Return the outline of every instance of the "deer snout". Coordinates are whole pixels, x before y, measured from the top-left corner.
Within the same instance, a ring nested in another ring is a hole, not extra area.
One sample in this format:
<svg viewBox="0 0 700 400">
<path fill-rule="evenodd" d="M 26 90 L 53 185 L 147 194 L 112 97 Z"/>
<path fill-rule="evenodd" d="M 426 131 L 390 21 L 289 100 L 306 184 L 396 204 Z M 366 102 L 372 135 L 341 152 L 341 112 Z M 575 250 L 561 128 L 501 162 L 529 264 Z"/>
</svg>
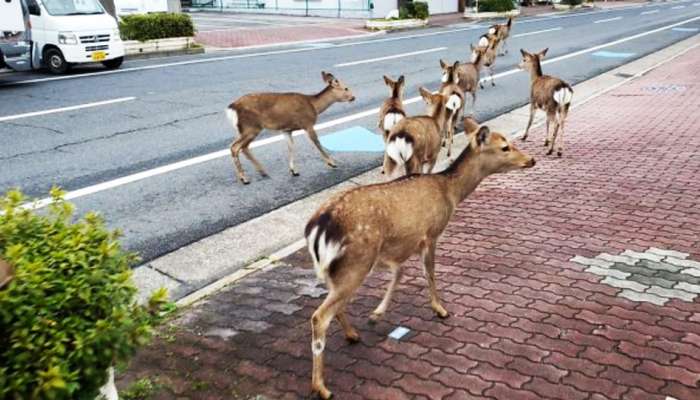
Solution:
<svg viewBox="0 0 700 400">
<path fill-rule="evenodd" d="M 350 97 L 349 102 L 354 102 L 356 98 L 355 97 L 354 95 Z"/>
<path fill-rule="evenodd" d="M 525 163 L 524 168 L 531 168 L 535 166 L 536 162 L 534 157 L 532 157 Z"/>
</svg>

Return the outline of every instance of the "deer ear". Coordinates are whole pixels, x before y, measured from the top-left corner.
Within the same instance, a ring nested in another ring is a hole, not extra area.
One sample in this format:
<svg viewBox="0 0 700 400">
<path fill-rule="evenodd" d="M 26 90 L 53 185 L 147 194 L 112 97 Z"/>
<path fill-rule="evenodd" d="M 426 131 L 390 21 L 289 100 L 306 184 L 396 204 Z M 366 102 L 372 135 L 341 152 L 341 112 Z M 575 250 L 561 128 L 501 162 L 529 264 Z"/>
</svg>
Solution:
<svg viewBox="0 0 700 400">
<path fill-rule="evenodd" d="M 456 71 L 458 68 L 460 64 L 460 62 L 459 61 L 455 61 L 455 63 L 453 65 L 453 69 Z"/>
<path fill-rule="evenodd" d="M 404 75 L 401 75 L 398 79 L 398 83 L 401 85 L 405 83 L 405 79 Z"/>
<path fill-rule="evenodd" d="M 386 85 L 391 86 L 393 82 L 392 81 L 388 76 L 384 75 L 383 74 L 383 78 L 384 80 Z"/>
<path fill-rule="evenodd" d="M 482 126 L 476 134 L 476 141 L 479 146 L 480 146 L 487 142 L 488 140 L 490 135 L 490 131 L 488 127 L 484 126 Z"/>
<path fill-rule="evenodd" d="M 522 55 L 523 57 L 524 55 L 524 57 L 528 55 L 529 53 L 523 49 L 520 49 L 520 51 Z"/>
<path fill-rule="evenodd" d="M 540 59 L 544 58 L 548 50 L 548 48 L 545 48 L 545 49 L 541 51 L 538 55 L 539 55 Z"/>
<path fill-rule="evenodd" d="M 324 71 L 322 71 L 322 76 L 323 80 L 327 83 L 330 83 L 335 79 L 333 75 Z"/>
<path fill-rule="evenodd" d="M 447 67 L 447 63 L 442 59 L 440 59 L 440 64 L 441 68 L 445 69 Z"/>
</svg>

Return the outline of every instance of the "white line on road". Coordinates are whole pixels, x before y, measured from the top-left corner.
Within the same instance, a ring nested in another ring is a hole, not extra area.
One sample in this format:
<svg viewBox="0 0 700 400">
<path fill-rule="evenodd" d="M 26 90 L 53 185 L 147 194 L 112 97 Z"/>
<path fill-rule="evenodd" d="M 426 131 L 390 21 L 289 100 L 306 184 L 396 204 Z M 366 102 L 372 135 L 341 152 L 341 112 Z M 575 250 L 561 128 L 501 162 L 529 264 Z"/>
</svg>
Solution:
<svg viewBox="0 0 700 400">
<path fill-rule="evenodd" d="M 624 17 L 613 17 L 615 18 L 611 18 L 599 20 L 594 21 L 594 23 L 602 23 L 609 22 L 622 19 Z"/>
<path fill-rule="evenodd" d="M 187 167 L 230 155 L 229 148 L 189 159 L 166 165 L 153 169 L 137 173 L 66 193 L 65 198 L 69 200 L 120 186 Z M 546 60 L 541 64 L 549 64 L 616 45 L 650 35 L 692 22 L 700 20 L 700 17 L 695 17 L 686 20 L 620 39 Z M 315 125 L 315 130 L 321 130 L 366 117 L 376 115 L 379 111 L 379 107 Z M 279 134 L 265 139 L 254 141 L 250 147 L 254 148 L 285 140 L 283 135 Z M 52 202 L 52 198 L 45 198 L 32 203 L 26 204 L 21 207 L 34 209 L 44 207 Z M 493 77 L 498 78 L 511 75 L 521 71 L 518 67 L 497 74 Z M 421 101 L 422 97 L 418 96 L 406 100 L 403 104 L 409 104 Z M 304 131 L 295 131 L 294 136 L 302 135 Z"/>
<path fill-rule="evenodd" d="M 356 61 L 344 63 L 336 64 L 335 63 L 334 67 L 345 67 L 382 61 L 400 58 L 407 57 L 415 55 L 425 54 L 439 51 L 443 51 L 447 49 L 447 47 L 437 47 L 439 48 L 434 48 L 416 51 L 407 53 L 403 53 L 389 56 L 375 58 Z"/>
<path fill-rule="evenodd" d="M 13 115 L 4 116 L 0 116 L 0 122 L 2 122 L 24 118 L 44 115 L 57 113 L 77 110 L 107 105 L 129 101 L 135 100 L 135 97 L 125 97 L 109 100 L 96 102 L 78 105 L 59 108 Z"/>
<path fill-rule="evenodd" d="M 682 5 L 679 6 L 677 6 L 671 7 L 672 10 L 677 9 L 681 9 L 686 7 Z"/>
<path fill-rule="evenodd" d="M 657 13 L 659 12 L 658 8 L 657 10 L 645 11 L 639 14 L 641 15 L 645 15 Z"/>
<path fill-rule="evenodd" d="M 513 38 L 522 37 L 543 33 L 561 30 L 563 28 L 561 27 L 557 27 L 553 28 L 536 31 L 523 33 L 513 35 Z"/>
</svg>

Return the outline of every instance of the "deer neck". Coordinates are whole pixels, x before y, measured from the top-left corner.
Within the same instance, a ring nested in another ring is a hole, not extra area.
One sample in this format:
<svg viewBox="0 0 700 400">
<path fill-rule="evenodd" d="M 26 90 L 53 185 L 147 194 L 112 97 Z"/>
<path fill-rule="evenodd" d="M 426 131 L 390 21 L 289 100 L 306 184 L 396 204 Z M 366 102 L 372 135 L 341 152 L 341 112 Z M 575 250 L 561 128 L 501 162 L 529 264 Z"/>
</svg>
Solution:
<svg viewBox="0 0 700 400">
<path fill-rule="evenodd" d="M 446 123 L 447 115 L 447 109 L 443 104 L 435 109 L 430 115 L 431 119 L 433 120 L 437 127 L 439 132 L 442 132 Z"/>
<path fill-rule="evenodd" d="M 541 67 L 541 63 L 538 59 L 537 61 L 533 63 L 532 68 L 530 71 L 531 78 L 531 82 L 533 82 L 543 75 Z"/>
<path fill-rule="evenodd" d="M 465 199 L 470 193 L 474 191 L 481 181 L 488 175 L 482 167 L 480 152 L 473 150 L 470 144 L 455 161 L 452 165 L 445 170 L 442 174 L 446 176 L 448 181 L 447 186 L 447 194 L 455 207 Z"/>
<path fill-rule="evenodd" d="M 322 91 L 315 95 L 310 96 L 312 104 L 318 114 L 320 114 L 330 107 L 334 103 L 337 101 L 332 94 L 332 89 L 330 85 L 327 85 Z"/>
</svg>

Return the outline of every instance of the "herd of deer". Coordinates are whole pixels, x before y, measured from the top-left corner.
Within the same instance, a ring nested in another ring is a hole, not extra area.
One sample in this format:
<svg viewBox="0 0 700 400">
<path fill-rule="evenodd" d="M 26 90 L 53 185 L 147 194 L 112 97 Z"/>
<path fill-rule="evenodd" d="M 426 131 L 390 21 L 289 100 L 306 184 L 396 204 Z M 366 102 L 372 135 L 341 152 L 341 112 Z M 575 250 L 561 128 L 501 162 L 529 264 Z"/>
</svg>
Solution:
<svg viewBox="0 0 700 400">
<path fill-rule="evenodd" d="M 479 125 L 471 116 L 462 118 L 468 145 L 445 171 L 432 174 L 441 146 L 445 146 L 449 158 L 456 126 L 465 110 L 465 95 L 470 94 L 472 111 L 476 98 L 477 86 L 481 87 L 480 70 L 487 67 L 494 87 L 493 67 L 498 55 L 507 53 L 506 43 L 512 26 L 510 18 L 506 23 L 491 26 L 475 47 L 471 46 L 471 61 L 450 64 L 441 60 L 442 84 L 435 94 L 421 86 L 420 93 L 427 104 L 427 116 L 407 116 L 402 102 L 405 79 L 402 75 L 396 81 L 383 77 L 392 94 L 380 108 L 378 127 L 383 133 L 385 145 L 383 172 L 391 177 L 397 167 L 404 166 L 404 178 L 352 189 L 334 196 L 318 209 L 306 225 L 305 236 L 316 274 L 329 290 L 328 295 L 311 317 L 313 363 L 312 390 L 325 400 L 332 396 L 323 381 L 323 355 L 328 327 L 334 317 L 338 320 L 348 341 L 359 341 L 359 335 L 345 315 L 346 305 L 372 269 L 376 267 L 387 267 L 392 276 L 383 299 L 370 316 L 370 321 L 378 321 L 386 311 L 401 274 L 401 264 L 414 254 L 420 254 L 428 283 L 431 307 L 438 316 L 444 318 L 448 315 L 437 294 L 434 269 L 437 239 L 442 233 L 458 205 L 490 174 L 534 167 L 534 158 L 518 150 L 506 136 Z M 315 95 L 292 93 L 254 93 L 242 97 L 227 107 L 227 117 L 240 134 L 230 148 L 239 179 L 244 183 L 249 183 L 239 160 L 242 151 L 264 177 L 266 172 L 247 148 L 262 129 L 283 131 L 288 139 L 289 169 L 292 175 L 298 175 L 294 160 L 292 131 L 303 129 L 320 152 L 327 165 L 335 167 L 335 162 L 323 149 L 314 130 L 318 115 L 334 103 L 355 100 L 349 88 L 329 73 L 321 72 L 327 87 Z M 552 153 L 558 138 L 557 154 L 562 156 L 564 124 L 574 92 L 565 81 L 542 74 L 541 63 L 547 52 L 531 53 L 521 49 L 522 59 L 520 67 L 531 74 L 530 118 L 523 139 L 527 138 L 536 109 L 547 113 L 545 146 L 549 147 L 548 154 Z"/>
</svg>

